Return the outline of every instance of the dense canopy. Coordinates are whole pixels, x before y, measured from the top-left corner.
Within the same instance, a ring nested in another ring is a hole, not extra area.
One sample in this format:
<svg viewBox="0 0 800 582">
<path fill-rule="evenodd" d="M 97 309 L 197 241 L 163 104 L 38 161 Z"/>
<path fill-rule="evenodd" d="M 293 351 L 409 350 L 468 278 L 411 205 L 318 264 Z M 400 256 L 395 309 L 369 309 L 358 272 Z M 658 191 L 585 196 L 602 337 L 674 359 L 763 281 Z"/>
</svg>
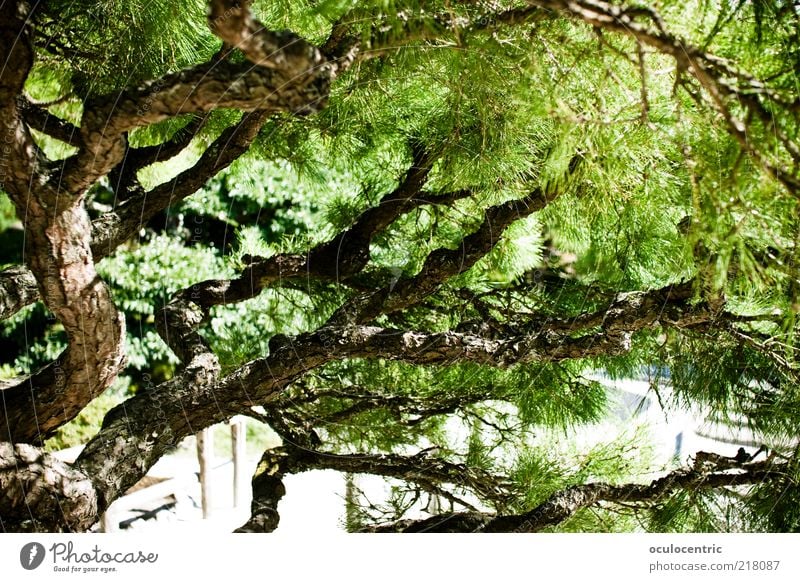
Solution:
<svg viewBox="0 0 800 582">
<path fill-rule="evenodd" d="M 800 198 L 800 8 L 790 0 L 611 2 L 599 0 L 182 0 L 4 1 L 0 2 L 0 478 L 0 531 L 85 531 L 163 456 L 201 429 L 243 414 L 271 427 L 283 444 L 265 451 L 253 480 L 252 517 L 239 531 L 272 531 L 278 526 L 284 476 L 318 468 L 386 477 L 392 494 L 380 504 L 350 491 L 346 527 L 352 531 L 792 531 L 800 530 L 798 450 L 800 379 L 794 344 L 800 301 L 798 202 Z M 702 450 L 659 461 L 653 435 L 613 424 L 614 382 L 644 378 L 666 415 L 688 414 L 752 434 L 751 448 L 733 458 Z M 85 443 L 75 463 L 59 461 L 52 450 Z"/>
</svg>

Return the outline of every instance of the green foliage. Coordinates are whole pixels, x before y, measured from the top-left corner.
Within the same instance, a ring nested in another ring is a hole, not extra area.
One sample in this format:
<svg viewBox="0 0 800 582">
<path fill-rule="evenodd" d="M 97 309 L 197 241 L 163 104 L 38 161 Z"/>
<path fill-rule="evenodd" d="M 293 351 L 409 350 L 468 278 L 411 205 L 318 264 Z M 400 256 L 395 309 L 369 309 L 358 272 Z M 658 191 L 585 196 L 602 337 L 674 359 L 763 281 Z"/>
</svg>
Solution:
<svg viewBox="0 0 800 582">
<path fill-rule="evenodd" d="M 26 374 L 34 371 L 58 357 L 66 346 L 66 338 L 63 328 L 60 323 L 54 322 L 52 315 L 40 304 L 35 304 L 27 307 L 6 320 L 0 322 L 0 341 L 3 341 L 6 348 L 5 358 L 8 365 L 19 373 Z"/>
<path fill-rule="evenodd" d="M 788 474 L 776 486 L 763 484 L 756 486 L 752 492 L 746 497 L 745 502 L 747 510 L 744 531 L 775 531 L 796 533 L 800 532 L 800 490 L 798 486 L 798 477 L 796 464 L 792 472 Z"/>
<path fill-rule="evenodd" d="M 326 442 L 348 450 L 355 441 L 362 447 L 379 450 L 401 450 L 410 446 L 426 447 L 434 444 L 458 458 L 481 459 L 480 465 L 504 464 L 506 456 L 530 429 L 542 427 L 565 430 L 597 421 L 604 416 L 606 393 L 598 383 L 583 379 L 576 370 L 554 365 L 520 366 L 505 370 L 463 363 L 444 367 L 424 367 L 392 362 L 357 360 L 326 365 L 320 372 L 309 375 L 303 389 L 311 388 L 326 395 L 306 410 L 312 417 L 320 419 Z M 386 399 L 386 406 L 360 411 L 357 406 L 364 395 Z M 425 408 L 443 408 L 438 416 L 425 418 Z M 399 408 L 391 403 L 397 398 L 406 399 Z M 457 436 L 465 432 L 472 435 L 466 442 Z"/>
<path fill-rule="evenodd" d="M 162 304 L 176 291 L 207 279 L 229 276 L 232 272 L 226 269 L 222 260 L 212 248 L 196 247 L 187 247 L 171 237 L 160 235 L 154 237 L 145 244 L 132 250 L 119 252 L 98 264 L 98 272 L 111 283 L 114 291 L 114 300 L 123 309 L 130 312 L 147 315 L 153 314 L 155 306 Z"/>
<path fill-rule="evenodd" d="M 129 366 L 134 370 L 152 370 L 165 364 L 174 365 L 178 361 L 154 330 L 154 314 L 178 290 L 208 279 L 230 276 L 232 271 L 214 248 L 199 246 L 186 246 L 178 239 L 164 235 L 156 235 L 139 247 L 121 251 L 98 263 L 98 271 L 110 284 L 115 302 L 126 314 L 128 333 L 126 348 Z M 156 376 L 171 375 L 166 369 Z"/>
<path fill-rule="evenodd" d="M 727 499 L 713 492 L 693 490 L 679 490 L 651 509 L 649 513 L 648 530 L 656 532 L 694 532 L 699 533 L 722 532 L 732 532 L 738 530 L 737 525 L 729 520 L 731 516 L 730 507 L 735 501 Z"/>
<path fill-rule="evenodd" d="M 293 335 L 320 324 L 330 314 L 336 305 L 336 293 L 326 292 L 321 290 L 311 296 L 303 290 L 287 289 L 271 289 L 263 291 L 257 298 L 226 306 L 219 306 L 212 309 L 212 316 L 205 332 L 207 339 L 219 358 L 224 371 L 231 371 L 247 361 L 268 355 L 268 342 L 273 335 L 280 334 Z"/>
<path fill-rule="evenodd" d="M 678 404 L 684 407 L 694 406 L 720 421 L 734 423 L 743 421 L 767 441 L 796 435 L 796 421 L 800 412 L 800 396 L 796 380 L 792 377 L 787 377 L 785 369 L 781 369 L 773 359 L 749 347 L 730 341 L 718 341 L 713 346 L 699 339 L 682 337 L 679 346 L 668 342 L 666 352 L 674 393 Z"/>
<path fill-rule="evenodd" d="M 647 444 L 649 440 L 646 427 L 642 425 L 625 429 L 610 423 L 594 425 L 592 433 L 572 433 L 567 440 L 561 435 L 545 432 L 537 434 L 536 444 L 519 453 L 511 476 L 520 494 L 512 509 L 522 512 L 532 509 L 545 501 L 552 495 L 570 486 L 591 482 L 621 483 L 636 479 L 647 479 L 652 460 L 652 451 Z M 636 528 L 633 519 L 612 517 L 602 511 L 581 510 L 571 518 L 554 529 L 558 531 L 629 531 Z"/>
<path fill-rule="evenodd" d="M 143 2 L 132 0 L 121 2 L 106 0 L 90 2 L 77 2 L 73 0 L 57 0 L 44 3 L 35 14 L 43 30 L 53 35 L 53 44 L 69 56 L 71 68 L 70 82 L 78 95 L 86 97 L 92 94 L 102 94 L 155 77 L 170 70 L 176 70 L 208 57 L 212 54 L 216 44 L 205 23 L 206 4 L 199 0 L 181 0 L 177 2 L 162 0 Z"/>
<path fill-rule="evenodd" d="M 268 256 L 277 250 L 284 250 L 287 244 L 286 240 L 294 237 L 300 240 L 330 233 L 316 233 L 308 227 L 318 222 L 324 205 L 332 202 L 337 193 L 352 191 L 353 186 L 346 177 L 338 176 L 328 171 L 322 179 L 312 179 L 297 168 L 295 160 L 269 162 L 251 152 L 233 163 L 230 169 L 219 174 L 194 196 L 179 206 L 179 212 L 215 219 L 225 219 L 230 225 L 230 240 L 238 231 L 240 250 L 243 237 L 251 247 L 241 252 L 250 254 Z M 268 245 L 273 245 L 273 251 L 268 250 Z"/>
</svg>

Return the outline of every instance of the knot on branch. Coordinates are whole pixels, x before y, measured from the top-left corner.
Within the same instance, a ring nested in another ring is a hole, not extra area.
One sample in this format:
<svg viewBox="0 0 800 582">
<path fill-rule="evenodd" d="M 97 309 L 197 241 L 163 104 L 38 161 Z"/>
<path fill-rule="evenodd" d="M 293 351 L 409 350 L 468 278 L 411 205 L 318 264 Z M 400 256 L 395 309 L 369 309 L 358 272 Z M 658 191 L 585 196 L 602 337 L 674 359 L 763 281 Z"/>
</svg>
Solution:
<svg viewBox="0 0 800 582">
<path fill-rule="evenodd" d="M 197 333 L 197 329 L 204 320 L 207 314 L 205 310 L 197 304 L 178 295 L 163 307 L 156 315 L 155 323 L 158 333 L 179 359 L 187 366 L 196 358 L 211 352 L 204 339 Z"/>
<path fill-rule="evenodd" d="M 253 15 L 249 7 L 249 2 L 233 0 L 213 0 L 210 5 L 208 17 L 209 27 L 214 34 L 226 43 L 241 50 L 247 59 L 257 65 L 282 71 L 288 78 L 295 79 L 301 76 L 312 74 L 327 62 L 321 51 L 295 34 L 289 31 L 274 32 L 266 29 Z"/>
</svg>

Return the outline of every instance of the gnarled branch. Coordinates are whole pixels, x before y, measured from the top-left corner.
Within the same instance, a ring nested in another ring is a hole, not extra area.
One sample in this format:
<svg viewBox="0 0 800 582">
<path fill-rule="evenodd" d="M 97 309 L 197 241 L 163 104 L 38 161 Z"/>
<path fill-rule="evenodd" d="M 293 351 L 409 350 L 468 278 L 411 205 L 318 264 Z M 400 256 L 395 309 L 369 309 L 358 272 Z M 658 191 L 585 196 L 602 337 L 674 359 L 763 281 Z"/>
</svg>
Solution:
<svg viewBox="0 0 800 582">
<path fill-rule="evenodd" d="M 0 442 L 0 532 L 45 531 L 84 531 L 93 525 L 97 518 L 98 505 L 96 491 L 89 476 L 35 447 L 29 445 Z"/>
<path fill-rule="evenodd" d="M 421 520 L 406 520 L 367 528 L 365 531 L 377 532 L 412 533 L 416 532 L 447 533 L 537 532 L 548 527 L 559 525 L 574 515 L 580 510 L 601 503 L 617 503 L 634 504 L 646 507 L 662 500 L 678 490 L 703 490 L 752 485 L 772 481 L 785 481 L 788 477 L 788 464 L 770 459 L 759 463 L 739 464 L 733 469 L 728 462 L 719 466 L 698 466 L 678 469 L 648 484 L 636 484 L 612 485 L 604 483 L 591 483 L 572 486 L 557 492 L 532 510 L 521 514 L 495 516 L 487 513 L 471 512 L 448 513 Z"/>
</svg>

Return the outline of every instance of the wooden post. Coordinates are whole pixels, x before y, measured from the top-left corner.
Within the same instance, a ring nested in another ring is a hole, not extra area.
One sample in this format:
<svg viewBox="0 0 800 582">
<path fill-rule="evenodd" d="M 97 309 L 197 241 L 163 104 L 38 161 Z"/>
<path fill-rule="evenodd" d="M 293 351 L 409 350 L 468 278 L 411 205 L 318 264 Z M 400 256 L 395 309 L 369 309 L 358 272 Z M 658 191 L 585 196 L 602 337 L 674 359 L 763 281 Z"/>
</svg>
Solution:
<svg viewBox="0 0 800 582">
<path fill-rule="evenodd" d="M 231 419 L 231 433 L 232 445 L 233 467 L 233 503 L 234 507 L 239 507 L 243 501 L 244 496 L 243 492 L 243 488 L 246 484 L 247 479 L 244 473 L 244 466 L 246 458 L 246 426 L 243 418 L 238 416 Z"/>
<path fill-rule="evenodd" d="M 204 520 L 211 515 L 211 485 L 210 472 L 212 467 L 213 457 L 213 438 L 212 427 L 209 427 L 196 434 L 197 446 L 197 452 L 200 470 L 199 475 L 201 490 L 201 500 L 203 516 Z"/>
<path fill-rule="evenodd" d="M 112 512 L 107 510 L 103 514 L 101 518 L 101 528 L 104 533 L 113 533 L 118 530 L 117 525 L 117 518 L 116 520 Z"/>
</svg>

